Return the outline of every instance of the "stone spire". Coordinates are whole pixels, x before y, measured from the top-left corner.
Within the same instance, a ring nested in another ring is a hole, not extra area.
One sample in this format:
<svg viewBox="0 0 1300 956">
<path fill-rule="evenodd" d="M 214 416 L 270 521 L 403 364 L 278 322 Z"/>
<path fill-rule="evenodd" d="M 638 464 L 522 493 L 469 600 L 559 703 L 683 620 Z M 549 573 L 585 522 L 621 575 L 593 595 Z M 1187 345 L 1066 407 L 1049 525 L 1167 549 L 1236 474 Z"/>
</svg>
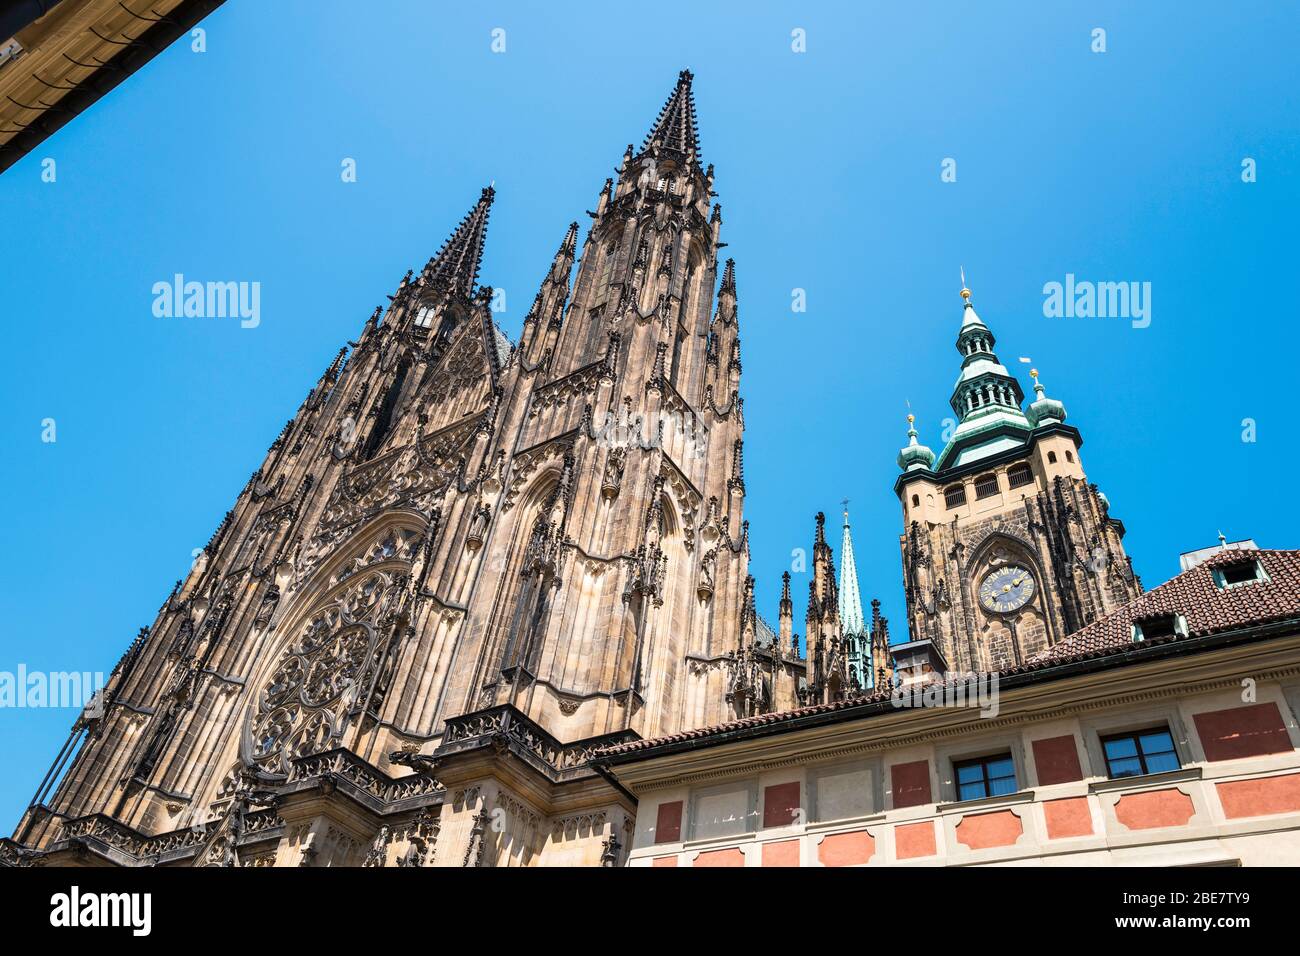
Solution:
<svg viewBox="0 0 1300 956">
<path fill-rule="evenodd" d="M 719 290 L 720 294 L 726 293 L 731 295 L 734 299 L 736 295 L 735 262 L 733 258 L 728 258 L 725 263 L 723 276 Z"/>
<path fill-rule="evenodd" d="M 525 318 L 521 341 L 524 354 L 530 366 L 542 361 L 554 346 L 561 328 L 570 293 L 570 278 L 576 255 L 578 226 L 576 221 L 570 224 Z"/>
<path fill-rule="evenodd" d="M 482 190 L 479 200 L 436 254 L 426 265 L 422 273 L 424 281 L 466 297 L 472 293 L 477 279 L 484 247 L 490 209 L 494 196 L 494 187 L 488 186 Z"/>
<path fill-rule="evenodd" d="M 656 146 L 698 159 L 699 153 L 698 128 L 691 84 L 693 77 L 689 70 L 682 70 L 679 75 L 677 84 L 665 103 L 644 142 L 642 152 L 649 151 Z"/>
</svg>

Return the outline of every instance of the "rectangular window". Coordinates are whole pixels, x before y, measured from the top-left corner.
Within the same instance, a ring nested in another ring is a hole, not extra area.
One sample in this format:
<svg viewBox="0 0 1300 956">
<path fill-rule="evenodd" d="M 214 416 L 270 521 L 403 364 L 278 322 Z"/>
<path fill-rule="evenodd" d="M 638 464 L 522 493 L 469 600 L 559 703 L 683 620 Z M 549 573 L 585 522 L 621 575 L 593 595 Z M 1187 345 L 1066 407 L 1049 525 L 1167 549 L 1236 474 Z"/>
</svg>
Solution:
<svg viewBox="0 0 1300 956">
<path fill-rule="evenodd" d="M 1013 794 L 1017 789 L 1014 761 L 1009 753 L 954 763 L 958 801 Z"/>
<path fill-rule="evenodd" d="M 986 474 L 976 479 L 975 488 L 977 499 L 983 499 L 997 495 L 1000 490 L 998 480 L 996 474 Z"/>
<path fill-rule="evenodd" d="M 1140 618 L 1133 621 L 1133 641 L 1139 641 L 1165 639 L 1180 636 L 1186 636 L 1185 626 L 1181 624 L 1179 614 L 1169 614 Z"/>
<path fill-rule="evenodd" d="M 966 494 L 964 485 L 953 485 L 944 491 L 946 506 L 950 510 L 961 506 L 966 503 Z"/>
<path fill-rule="evenodd" d="M 1268 580 L 1258 562 L 1253 560 L 1244 562 L 1223 565 L 1213 571 L 1216 582 L 1221 589 L 1225 589 L 1255 582 Z"/>
<path fill-rule="evenodd" d="M 817 823 L 861 817 L 870 814 L 872 805 L 870 773 L 865 767 L 835 767 L 822 772 L 812 779 L 812 790 L 814 797 L 814 818 Z"/>
<path fill-rule="evenodd" d="M 1107 736 L 1101 739 L 1109 777 L 1113 779 L 1165 772 L 1179 769 L 1180 765 L 1170 732 L 1165 728 L 1155 728 L 1147 730 Z"/>
<path fill-rule="evenodd" d="M 743 834 L 755 829 L 755 802 L 752 788 L 747 786 L 737 787 L 731 786 L 700 791 L 694 794 L 690 821 L 691 839 L 696 840 Z"/>
</svg>

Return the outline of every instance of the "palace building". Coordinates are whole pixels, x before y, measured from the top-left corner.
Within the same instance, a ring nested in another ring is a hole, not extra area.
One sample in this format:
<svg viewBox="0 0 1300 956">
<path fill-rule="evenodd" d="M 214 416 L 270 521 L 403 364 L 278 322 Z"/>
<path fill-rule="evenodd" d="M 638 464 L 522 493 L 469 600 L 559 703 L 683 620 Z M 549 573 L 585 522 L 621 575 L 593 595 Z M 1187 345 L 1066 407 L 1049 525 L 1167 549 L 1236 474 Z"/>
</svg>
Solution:
<svg viewBox="0 0 1300 956">
<path fill-rule="evenodd" d="M 630 146 L 598 195 L 582 244 L 576 221 L 565 229 L 515 343 L 496 326 L 479 272 L 495 190 L 488 188 L 423 269 L 410 271 L 325 370 L 277 437 L 185 579 L 178 582 L 73 727 L 11 838 L 0 842 L 0 865 L 251 866 L 877 865 L 904 862 L 1258 862 L 1300 854 L 1300 552 L 1226 547 L 1196 556 L 1176 579 L 1144 594 L 1122 545 L 1124 528 L 1082 468 L 1080 434 L 1040 382 L 1029 405 L 963 287 L 954 435 L 937 457 L 912 429 L 898 460 L 907 633 L 894 642 L 877 600 L 864 612 L 846 506 L 837 572 L 823 514 L 816 517 L 804 639 L 795 634 L 791 574 L 784 575 L 775 629 L 760 616 L 749 571 L 738 271 L 723 249 L 713 167 L 702 165 L 691 74 L 683 72 L 640 147 Z M 966 678 L 983 674 L 981 707 L 929 706 Z"/>
<path fill-rule="evenodd" d="M 997 675 L 994 707 L 970 693 L 966 706 L 950 704 L 963 679 L 931 671 L 935 650 L 924 641 L 893 648 L 904 683 L 847 699 L 611 747 L 601 755 L 602 769 L 639 798 L 631 866 L 851 866 L 1020 864 L 1056 866 L 1295 865 L 1300 848 L 1300 551 L 1222 550 L 1175 578 Z"/>
</svg>

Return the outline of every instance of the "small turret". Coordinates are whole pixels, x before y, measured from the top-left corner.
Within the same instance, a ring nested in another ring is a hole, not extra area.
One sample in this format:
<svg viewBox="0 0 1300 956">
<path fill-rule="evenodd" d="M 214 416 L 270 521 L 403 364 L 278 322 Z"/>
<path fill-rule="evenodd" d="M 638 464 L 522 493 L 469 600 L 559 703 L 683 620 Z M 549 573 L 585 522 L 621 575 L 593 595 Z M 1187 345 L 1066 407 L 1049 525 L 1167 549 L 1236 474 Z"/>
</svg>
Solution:
<svg viewBox="0 0 1300 956">
<path fill-rule="evenodd" d="M 901 449 L 898 455 L 897 461 L 900 468 L 905 471 L 921 469 L 932 470 L 935 457 L 932 449 L 918 443 L 918 433 L 914 426 L 915 416 L 909 413 L 907 419 L 909 425 L 908 434 L 909 441 L 907 446 Z"/>
<path fill-rule="evenodd" d="M 1066 418 L 1066 411 L 1063 403 L 1054 399 L 1050 399 L 1045 396 L 1045 388 L 1038 379 L 1038 369 L 1031 369 L 1030 374 L 1034 381 L 1034 390 L 1037 398 L 1026 410 L 1026 415 L 1032 425 L 1036 428 L 1041 424 L 1049 422 L 1064 422 Z"/>
</svg>

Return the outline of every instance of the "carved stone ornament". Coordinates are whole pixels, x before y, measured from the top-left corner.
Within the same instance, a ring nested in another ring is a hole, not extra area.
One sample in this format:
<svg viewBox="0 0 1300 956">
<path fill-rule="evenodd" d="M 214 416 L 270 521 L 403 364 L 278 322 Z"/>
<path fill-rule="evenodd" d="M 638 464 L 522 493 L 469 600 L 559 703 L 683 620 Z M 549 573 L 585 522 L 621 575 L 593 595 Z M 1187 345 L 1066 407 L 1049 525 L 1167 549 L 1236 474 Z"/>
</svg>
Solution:
<svg viewBox="0 0 1300 956">
<path fill-rule="evenodd" d="M 307 621 L 259 692 L 247 729 L 246 756 L 265 777 L 284 778 L 293 759 L 318 753 L 338 744 L 350 713 L 373 678 L 381 655 L 380 622 L 400 587 L 388 573 L 378 572 L 356 574 L 353 584 Z"/>
</svg>

